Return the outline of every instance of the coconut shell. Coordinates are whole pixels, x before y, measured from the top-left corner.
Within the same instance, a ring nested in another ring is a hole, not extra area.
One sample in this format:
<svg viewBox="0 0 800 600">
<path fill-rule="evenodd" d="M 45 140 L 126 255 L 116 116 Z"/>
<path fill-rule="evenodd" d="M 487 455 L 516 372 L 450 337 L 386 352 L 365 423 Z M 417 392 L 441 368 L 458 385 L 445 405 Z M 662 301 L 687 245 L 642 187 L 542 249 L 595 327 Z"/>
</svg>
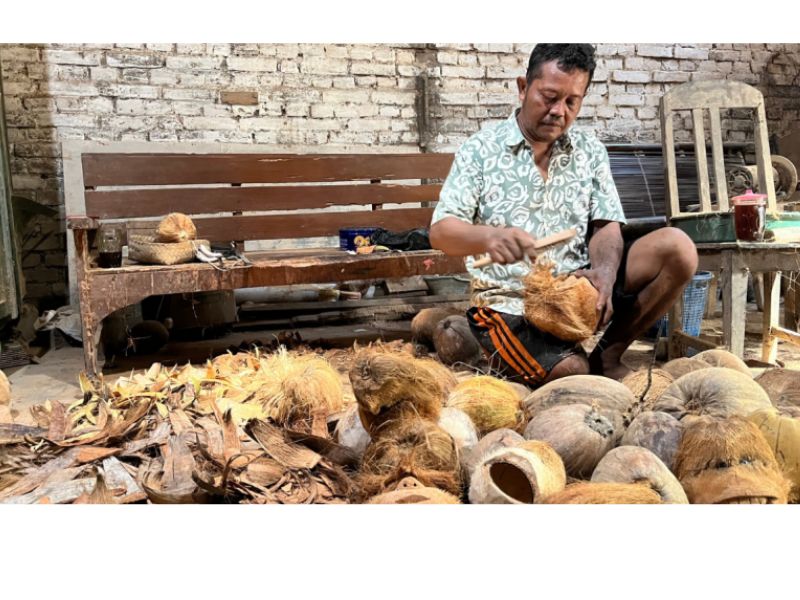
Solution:
<svg viewBox="0 0 800 600">
<path fill-rule="evenodd" d="M 580 482 L 568 485 L 563 491 L 545 498 L 543 504 L 662 504 L 660 496 L 646 484 L 617 483 Z"/>
<path fill-rule="evenodd" d="M 784 406 L 788 405 L 800 407 L 800 371 L 789 369 L 780 368 L 766 370 L 754 380 L 767 392 L 773 405 L 778 406 Z"/>
<path fill-rule="evenodd" d="M 507 428 L 503 428 L 491 432 L 481 438 L 476 445 L 462 454 L 461 459 L 461 466 L 462 474 L 467 482 L 472 473 L 483 458 L 497 449 L 514 447 L 522 443 L 526 440 L 517 432 Z"/>
<path fill-rule="evenodd" d="M 536 415 L 528 424 L 525 430 L 525 438 L 529 440 L 538 440 L 546 442 L 560 455 L 568 475 L 578 478 L 588 478 L 604 455 L 612 448 L 619 436 L 614 424 L 592 407 L 581 404 L 571 404 L 552 407 Z"/>
<path fill-rule="evenodd" d="M 359 413 L 357 404 L 351 404 L 336 424 L 335 437 L 338 443 L 351 449 L 359 457 L 363 456 L 365 450 L 371 440 L 370 436 L 362 424 Z"/>
<path fill-rule="evenodd" d="M 463 453 L 474 446 L 478 443 L 478 431 L 474 424 L 468 415 L 460 409 L 453 407 L 446 407 L 442 409 L 438 425 L 452 437 L 460 453 Z"/>
<path fill-rule="evenodd" d="M 782 473 L 770 446 L 757 426 L 741 417 L 735 416 L 725 419 L 703 417 L 696 420 L 687 427 L 676 455 L 674 471 L 692 504 L 747 503 L 786 504 L 790 483 Z"/>
<path fill-rule="evenodd" d="M 730 352 L 722 349 L 711 349 L 699 353 L 692 357 L 707 363 L 713 367 L 724 367 L 739 371 L 752 377 L 752 373 L 743 360 Z"/>
<path fill-rule="evenodd" d="M 633 372 L 629 374 L 621 380 L 621 383 L 630 389 L 636 400 L 632 411 L 632 418 L 641 412 L 651 410 L 654 403 L 674 380 L 673 376 L 668 372 L 658 368 L 655 368 L 651 370 L 645 369 Z"/>
<path fill-rule="evenodd" d="M 609 451 L 599 462 L 592 475 L 591 482 L 630 483 L 645 483 L 658 493 L 663 503 L 688 504 L 688 499 L 681 485 L 669 469 L 657 456 L 647 449 L 635 446 L 620 446 Z"/>
<path fill-rule="evenodd" d="M 794 503 L 800 502 L 800 420 L 782 415 L 774 410 L 766 409 L 755 412 L 746 418 L 758 427 L 773 452 L 782 472 L 790 481 L 792 485 L 789 495 L 789 502 Z"/>
<path fill-rule="evenodd" d="M 537 328 L 562 340 L 579 342 L 587 339 L 593 335 L 597 329 L 600 315 L 596 309 L 599 293 L 586 278 L 565 275 L 553 276 L 551 264 L 536 263 L 523 281 L 524 285 L 524 313 L 527 320 Z"/>
<path fill-rule="evenodd" d="M 524 425 L 524 416 L 518 394 L 507 382 L 487 375 L 479 375 L 463 381 L 458 384 L 449 395 L 447 401 L 447 406 L 457 408 L 465 412 L 476 426 L 480 435 L 484 435 L 497 429 L 506 428 L 518 430 Z"/>
<path fill-rule="evenodd" d="M 680 420 L 688 416 L 708 416 L 725 418 L 737 415 L 746 416 L 758 410 L 772 406 L 767 393 L 748 375 L 731 369 L 719 367 L 710 368 L 691 372 L 679 378 L 666 389 L 654 406 L 653 410 L 669 413 Z"/>
<path fill-rule="evenodd" d="M 471 504 L 533 504 L 539 499 L 558 492 L 564 488 L 566 480 L 563 464 L 554 463 L 549 455 L 545 461 L 535 451 L 519 447 L 497 449 L 482 459 L 470 477 L 469 498 Z"/>
<path fill-rule="evenodd" d="M 11 401 L 11 388 L 10 383 L 7 377 L 2 370 L 0 372 L 0 406 L 9 406 Z"/>
<path fill-rule="evenodd" d="M 662 369 L 673 377 L 673 379 L 677 379 L 688 373 L 711 367 L 708 363 L 695 358 L 681 357 L 670 361 L 663 365 Z"/>
<path fill-rule="evenodd" d="M 419 481 L 412 477 L 408 477 L 399 482 L 395 490 L 370 498 L 367 504 L 460 504 L 460 500 L 455 496 L 436 488 L 423 486 Z"/>
<path fill-rule="evenodd" d="M 657 456 L 668 468 L 672 468 L 674 458 L 682 437 L 684 427 L 682 423 L 669 414 L 661 412 L 651 412 L 647 411 L 639 414 L 628 427 L 623 435 L 620 444 L 627 446 L 638 446 L 647 449 Z"/>
<path fill-rule="evenodd" d="M 463 315 L 463 311 L 457 309 L 449 308 L 436 307 L 423 309 L 412 319 L 411 326 L 412 341 L 425 345 L 430 349 L 433 349 L 435 330 L 440 321 L 452 315 Z"/>
<path fill-rule="evenodd" d="M 481 347 L 471 331 L 466 316 L 454 315 L 445 318 L 438 323 L 434 331 L 433 339 L 435 349 L 440 360 L 447 365 L 463 364 L 473 366 L 480 361 L 482 354 Z"/>
<path fill-rule="evenodd" d="M 180 213 L 171 213 L 163 218 L 159 224 L 156 231 L 156 242 L 163 243 L 168 243 L 183 242 L 197 239 L 197 230 L 192 220 L 187 215 Z"/>
</svg>

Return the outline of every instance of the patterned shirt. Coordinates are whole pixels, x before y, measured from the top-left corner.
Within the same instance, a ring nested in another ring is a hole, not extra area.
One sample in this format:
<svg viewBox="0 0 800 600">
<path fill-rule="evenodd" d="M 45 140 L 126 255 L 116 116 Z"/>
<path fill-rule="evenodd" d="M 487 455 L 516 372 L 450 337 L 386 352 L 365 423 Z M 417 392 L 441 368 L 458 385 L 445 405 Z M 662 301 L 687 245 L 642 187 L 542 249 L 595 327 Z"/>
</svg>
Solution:
<svg viewBox="0 0 800 600">
<path fill-rule="evenodd" d="M 568 228 L 575 228 L 578 234 L 569 242 L 553 248 L 540 255 L 556 264 L 557 273 L 570 272 L 589 265 L 587 234 L 590 221 L 605 220 L 625 223 L 625 217 L 611 173 L 607 151 L 600 141 L 585 131 L 569 130 L 554 143 L 546 182 L 534 162 L 532 149 L 519 128 L 515 112 L 507 120 L 484 129 L 472 136 L 459 148 L 433 214 L 432 224 L 448 216 L 470 223 L 504 227 L 520 227 L 538 239 Z M 511 314 L 523 314 L 522 279 L 531 270 L 528 260 L 506 265 L 491 265 L 478 269 L 472 267 L 474 257 L 467 257 L 466 266 L 472 278 L 472 304 Z"/>
</svg>

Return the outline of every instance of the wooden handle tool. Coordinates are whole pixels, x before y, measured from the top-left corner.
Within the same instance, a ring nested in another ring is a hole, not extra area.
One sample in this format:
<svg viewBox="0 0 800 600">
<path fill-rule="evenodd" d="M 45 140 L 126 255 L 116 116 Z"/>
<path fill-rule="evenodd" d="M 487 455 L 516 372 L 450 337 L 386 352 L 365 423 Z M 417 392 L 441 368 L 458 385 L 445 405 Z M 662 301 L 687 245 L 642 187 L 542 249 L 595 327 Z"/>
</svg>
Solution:
<svg viewBox="0 0 800 600">
<path fill-rule="evenodd" d="M 534 257 L 546 249 L 566 242 L 572 239 L 577 233 L 575 229 L 567 229 L 545 237 L 535 241 L 534 249 L 528 256 Z M 489 265 L 493 263 L 491 257 L 487 255 L 477 260 L 472 264 L 473 268 L 481 268 Z"/>
</svg>

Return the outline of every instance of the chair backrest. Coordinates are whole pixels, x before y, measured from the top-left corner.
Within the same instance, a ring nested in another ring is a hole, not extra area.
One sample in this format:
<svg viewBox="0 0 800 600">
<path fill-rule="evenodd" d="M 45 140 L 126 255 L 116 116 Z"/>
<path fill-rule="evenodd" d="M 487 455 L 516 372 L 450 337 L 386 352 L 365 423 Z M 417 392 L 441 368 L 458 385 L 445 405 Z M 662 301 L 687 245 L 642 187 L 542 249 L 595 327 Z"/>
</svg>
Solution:
<svg viewBox="0 0 800 600">
<path fill-rule="evenodd" d="M 758 172 L 759 190 L 768 196 L 768 211 L 776 211 L 776 204 L 763 95 L 756 89 L 749 85 L 733 81 L 703 81 L 678 85 L 663 95 L 660 103 L 662 142 L 666 183 L 667 217 L 680 216 L 673 122 L 673 111 L 691 111 L 693 125 L 694 143 L 698 180 L 698 189 L 702 212 L 712 212 L 710 186 L 704 126 L 704 111 L 709 110 L 710 134 L 718 210 L 726 213 L 729 209 L 723 151 L 720 110 L 731 109 L 754 109 L 755 150 Z"/>
</svg>

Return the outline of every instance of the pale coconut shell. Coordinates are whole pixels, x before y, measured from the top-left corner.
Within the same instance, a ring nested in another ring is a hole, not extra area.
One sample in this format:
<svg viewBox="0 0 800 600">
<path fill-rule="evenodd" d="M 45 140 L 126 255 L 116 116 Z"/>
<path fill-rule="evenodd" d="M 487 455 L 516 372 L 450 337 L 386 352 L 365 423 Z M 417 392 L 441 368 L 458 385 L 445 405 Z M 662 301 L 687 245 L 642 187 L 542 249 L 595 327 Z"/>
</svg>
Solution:
<svg viewBox="0 0 800 600">
<path fill-rule="evenodd" d="M 800 407 L 800 372 L 792 369 L 779 368 L 766 370 L 760 375 L 755 380 L 768 394 L 773 405 L 778 406 L 784 406 L 788 405 Z"/>
<path fill-rule="evenodd" d="M 508 448 L 517 446 L 526 441 L 518 432 L 507 428 L 503 428 L 491 432 L 479 439 L 477 444 L 463 453 L 461 457 L 461 468 L 462 474 L 467 482 L 481 460 L 487 455 L 500 448 Z"/>
<path fill-rule="evenodd" d="M 739 371 L 752 377 L 752 373 L 743 360 L 730 352 L 722 349 L 710 349 L 699 353 L 692 357 L 707 363 L 713 367 L 724 367 Z"/>
<path fill-rule="evenodd" d="M 706 362 L 695 358 L 681 357 L 672 360 L 664 364 L 662 369 L 671 375 L 675 380 L 693 371 L 709 368 L 711 366 Z"/>
<path fill-rule="evenodd" d="M 586 278 L 565 275 L 553 276 L 552 265 L 545 263 L 536 263 L 523 281 L 524 285 L 524 313 L 527 320 L 537 328 L 562 340 L 579 342 L 587 339 L 593 335 L 597 329 L 600 315 L 596 308 L 599 293 Z"/>
<path fill-rule="evenodd" d="M 384 493 L 373 497 L 369 499 L 368 504 L 461 504 L 460 500 L 455 496 L 436 488 L 423 486 L 419 481 L 412 477 L 409 477 L 402 480 L 394 491 Z"/>
<path fill-rule="evenodd" d="M 472 366 L 476 365 L 481 359 L 482 353 L 480 345 L 471 331 L 466 316 L 454 315 L 441 320 L 435 328 L 433 337 L 435 349 L 440 360 L 447 365 L 462 364 Z"/>
<path fill-rule="evenodd" d="M 613 423 L 592 407 L 581 404 L 553 406 L 537 414 L 528 424 L 525 430 L 525 438 L 529 440 L 538 440 L 546 442 L 560 455 L 568 475 L 578 478 L 585 478 L 589 477 L 602 457 L 613 447 L 620 436 Z"/>
<path fill-rule="evenodd" d="M 558 465 L 549 460 L 545 461 L 533 451 L 519 447 L 498 449 L 484 457 L 470 477 L 469 498 L 471 504 L 533 504 L 539 499 L 558 492 L 564 488 L 566 481 L 563 465 Z"/>
<path fill-rule="evenodd" d="M 629 374 L 621 380 L 621 383 L 630 389 L 636 400 L 632 412 L 632 416 L 634 417 L 641 412 L 651 410 L 654 403 L 669 386 L 674 380 L 673 376 L 668 372 L 658 368 L 655 368 L 651 370 L 645 369 L 633 372 Z"/>
<path fill-rule="evenodd" d="M 767 393 L 748 375 L 731 369 L 720 367 L 712 367 L 702 370 L 691 372 L 679 378 L 666 389 L 654 406 L 653 410 L 668 413 L 681 420 L 688 416 L 708 416 L 725 418 L 737 415 L 746 416 L 758 410 L 772 406 Z"/>
<path fill-rule="evenodd" d="M 518 394 L 507 382 L 490 376 L 479 375 L 458 383 L 448 397 L 446 405 L 465 411 L 477 428 L 480 435 L 484 435 L 497 429 L 506 428 L 518 430 L 524 425 L 524 416 Z"/>
<path fill-rule="evenodd" d="M 11 401 L 11 388 L 10 383 L 7 377 L 2 370 L 0 372 L 0 406 L 9 406 Z"/>
<path fill-rule="evenodd" d="M 451 308 L 436 307 L 423 309 L 412 319 L 411 326 L 411 332 L 413 341 L 424 345 L 433 350 L 434 334 L 437 325 L 444 319 L 452 315 L 463 315 L 463 311 Z"/>
<path fill-rule="evenodd" d="M 672 469 L 674 458 L 683 434 L 684 425 L 671 415 L 663 412 L 657 412 L 648 411 L 639 414 L 626 429 L 619 444 L 627 446 L 638 446 L 647 449 L 656 455 L 668 468 Z"/>
<path fill-rule="evenodd" d="M 646 484 L 616 483 L 579 482 L 568 485 L 563 491 L 547 497 L 543 500 L 543 504 L 662 504 L 660 496 Z"/>
<path fill-rule="evenodd" d="M 681 485 L 669 469 L 655 454 L 644 448 L 633 446 L 620 446 L 609 451 L 599 462 L 592 475 L 591 482 L 645 483 L 658 493 L 663 503 L 688 504 L 688 499 Z"/>
<path fill-rule="evenodd" d="M 197 230 L 192 220 L 187 215 L 180 213 L 171 213 L 163 218 L 159 224 L 156 231 L 156 242 L 163 243 L 172 243 L 189 241 L 197 239 Z"/>
<path fill-rule="evenodd" d="M 337 423 L 335 431 L 335 437 L 338 443 L 351 449 L 359 457 L 363 456 L 365 450 L 371 440 L 370 436 L 362 424 L 359 414 L 357 405 L 353 404 L 347 408 L 342 416 Z"/>
<path fill-rule="evenodd" d="M 446 407 L 442 409 L 438 425 L 452 437 L 457 447 L 462 454 L 474 446 L 478 443 L 478 431 L 471 419 L 464 411 L 454 407 Z"/>
<path fill-rule="evenodd" d="M 758 427 L 773 452 L 782 472 L 790 481 L 792 485 L 789 495 L 789 503 L 800 503 L 800 420 L 779 414 L 776 410 L 765 409 L 755 412 L 746 418 Z"/>
</svg>

